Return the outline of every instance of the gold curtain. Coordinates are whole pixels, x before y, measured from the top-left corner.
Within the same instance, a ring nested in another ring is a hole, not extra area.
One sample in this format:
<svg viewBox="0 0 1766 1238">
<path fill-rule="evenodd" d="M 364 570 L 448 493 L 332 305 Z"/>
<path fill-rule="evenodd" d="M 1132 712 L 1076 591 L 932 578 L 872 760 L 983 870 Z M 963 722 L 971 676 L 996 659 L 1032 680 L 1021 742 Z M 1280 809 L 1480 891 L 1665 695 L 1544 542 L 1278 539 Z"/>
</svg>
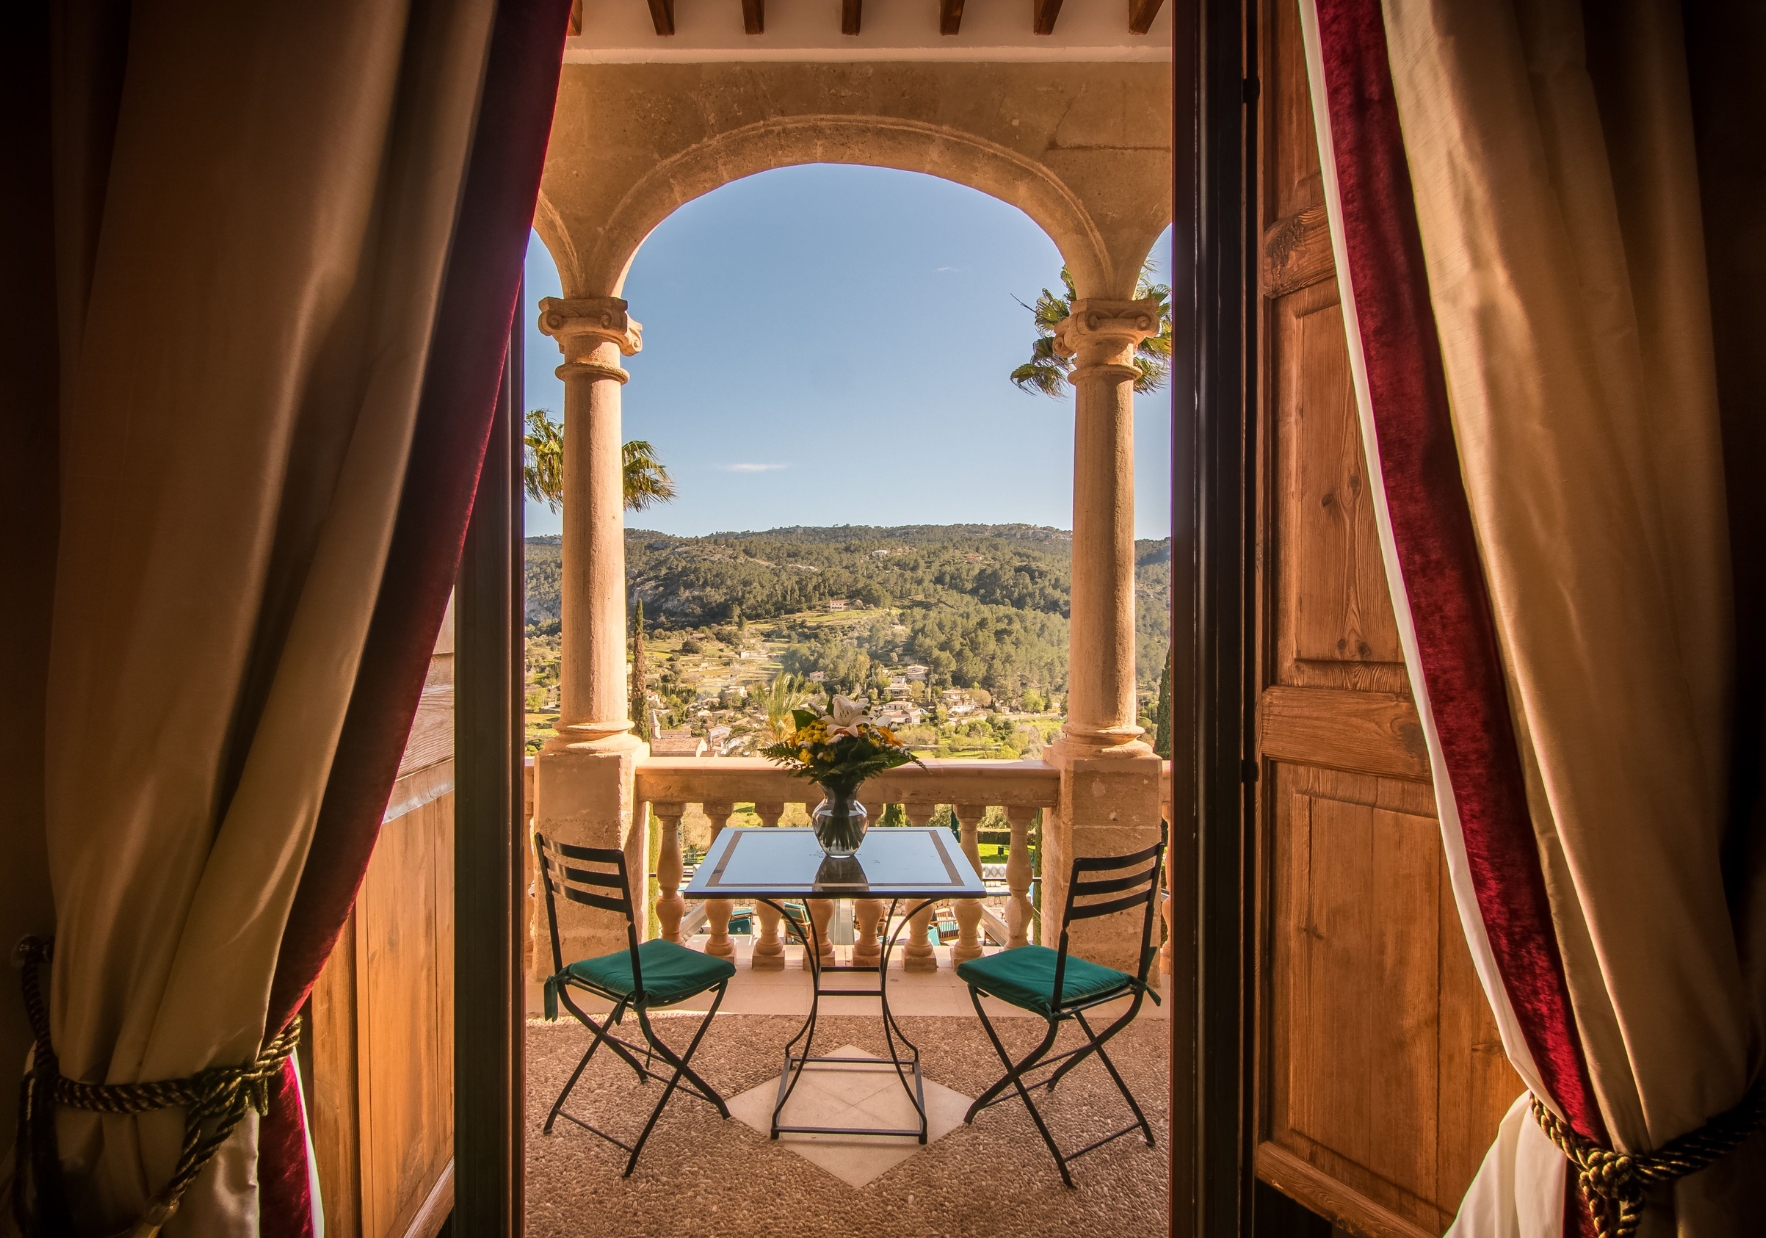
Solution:
<svg viewBox="0 0 1766 1238">
<path fill-rule="evenodd" d="M 1681 11 L 1665 0 L 1584 7 L 1575 0 L 1388 0 L 1384 8 L 1392 71 L 1467 495 L 1492 600 L 1528 786 L 1528 798 L 1581 1039 L 1607 1126 L 1620 1149 L 1653 1150 L 1738 1103 L 1759 1068 L 1760 1035 L 1722 880 L 1734 663 L 1729 548 L 1710 308 Z M 1766 1157 L 1761 1140 L 1655 1201 L 1645 1232 L 1710 1236 L 1738 1233 L 1766 1206 Z M 1557 1154 L 1511 1118 L 1457 1225 L 1464 1234 L 1528 1233 L 1554 1215 L 1552 1201 L 1515 1199 L 1558 1180 L 1525 1157 Z"/>
<path fill-rule="evenodd" d="M 129 6 L 69 0 L 57 9 L 57 246 L 62 354 L 61 522 L 48 683 L 47 831 L 58 920 L 51 1028 L 64 1075 L 98 1082 L 156 1081 L 253 1058 L 264 1036 L 269 986 L 356 671 L 392 530 L 491 31 L 493 0 L 319 0 L 272 6 L 144 0 Z M 132 1223 L 177 1161 L 183 1112 L 104 1118 L 62 1109 L 57 1129 L 81 1227 L 104 1233 Z M 169 1232 L 229 1236 L 256 1233 L 254 1125 L 248 1120 L 188 1195 Z"/>
</svg>

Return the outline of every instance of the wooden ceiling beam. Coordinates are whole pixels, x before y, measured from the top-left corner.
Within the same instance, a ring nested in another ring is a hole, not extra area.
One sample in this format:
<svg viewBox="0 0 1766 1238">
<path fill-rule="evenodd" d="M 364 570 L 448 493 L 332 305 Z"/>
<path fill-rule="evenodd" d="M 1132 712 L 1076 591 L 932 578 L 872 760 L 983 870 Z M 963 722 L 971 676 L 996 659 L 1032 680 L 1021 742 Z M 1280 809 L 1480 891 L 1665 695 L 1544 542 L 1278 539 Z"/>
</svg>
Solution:
<svg viewBox="0 0 1766 1238">
<path fill-rule="evenodd" d="M 1054 31 L 1055 26 L 1062 4 L 1062 0 L 1033 0 L 1033 32 L 1037 35 L 1051 35 Z"/>
<path fill-rule="evenodd" d="M 940 35 L 957 35 L 960 31 L 960 27 L 963 15 L 964 0 L 940 0 Z"/>
<path fill-rule="evenodd" d="M 1129 0 L 1129 27 L 1132 34 L 1143 35 L 1148 33 L 1162 6 L 1163 0 Z"/>
<path fill-rule="evenodd" d="M 745 33 L 749 35 L 756 35 L 764 33 L 764 0 L 742 0 L 742 5 Z"/>
<path fill-rule="evenodd" d="M 674 0 L 648 0 L 649 7 L 655 32 L 659 36 L 671 36 L 675 34 Z"/>
<path fill-rule="evenodd" d="M 848 35 L 859 35 L 861 31 L 861 16 L 862 0 L 843 0 L 842 7 L 842 33 Z"/>
</svg>

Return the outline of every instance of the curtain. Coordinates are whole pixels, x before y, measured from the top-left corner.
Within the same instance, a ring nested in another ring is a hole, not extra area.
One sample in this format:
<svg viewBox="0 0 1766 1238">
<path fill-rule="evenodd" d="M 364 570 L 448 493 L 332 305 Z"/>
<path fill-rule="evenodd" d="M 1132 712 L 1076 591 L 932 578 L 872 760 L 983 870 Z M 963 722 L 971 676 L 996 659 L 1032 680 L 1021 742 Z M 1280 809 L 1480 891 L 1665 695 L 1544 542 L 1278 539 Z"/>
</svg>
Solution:
<svg viewBox="0 0 1766 1238">
<path fill-rule="evenodd" d="M 158 1080 L 250 1061 L 298 1008 L 330 949 L 367 863 L 454 574 L 496 394 L 556 89 L 568 0 L 325 0 L 282 6 L 68 1 L 55 14 L 54 158 L 60 378 L 60 517 L 47 685 L 45 813 L 57 921 L 50 1024 L 63 1075 L 101 1083 Z M 304 1131 L 290 1064 L 262 1132 L 249 1116 L 185 1197 L 168 1233 L 312 1232 Z M 74 1229 L 108 1234 L 133 1223 L 176 1162 L 184 1128 L 181 1110 L 111 1118 L 63 1108 L 56 1123 Z"/>
<path fill-rule="evenodd" d="M 1511 1060 L 1531 1091 L 1577 1134 L 1621 1151 L 1650 1152 L 1738 1105 L 1760 1072 L 1759 976 L 1744 968 L 1744 943 L 1760 930 L 1726 885 L 1735 673 L 1729 539 L 1712 324 L 1681 13 L 1675 4 L 1643 0 L 1584 11 L 1575 0 L 1300 0 L 1354 378 L 1393 596 L 1432 763 L 1446 855 L 1464 928 Z M 1509 1115 L 1455 1222 L 1463 1235 L 1555 1234 L 1591 1223 L 1523 1097 Z M 1651 1197 L 1643 1232 L 1715 1235 L 1740 1232 L 1766 1203 L 1766 1142 L 1758 1137 L 1729 1157 Z"/>
</svg>

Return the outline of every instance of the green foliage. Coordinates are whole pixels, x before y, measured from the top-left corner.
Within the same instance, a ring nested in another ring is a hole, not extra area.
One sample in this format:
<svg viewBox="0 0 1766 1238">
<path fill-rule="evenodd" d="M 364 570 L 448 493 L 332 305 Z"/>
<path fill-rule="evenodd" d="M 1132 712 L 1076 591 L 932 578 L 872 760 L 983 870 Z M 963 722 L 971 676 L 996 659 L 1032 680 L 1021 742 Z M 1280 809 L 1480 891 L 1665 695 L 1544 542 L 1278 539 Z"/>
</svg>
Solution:
<svg viewBox="0 0 1766 1238">
<path fill-rule="evenodd" d="M 781 741 L 798 726 L 803 724 L 797 717 L 803 713 L 802 706 L 808 698 L 807 684 L 797 676 L 790 674 L 781 674 L 774 677 L 763 691 L 758 694 L 758 702 L 764 714 L 768 735 L 774 742 Z"/>
<path fill-rule="evenodd" d="M 1045 288 L 1034 304 L 1024 307 L 1031 312 L 1035 333 L 1030 360 L 1014 369 L 1009 376 L 1011 382 L 1023 390 L 1058 398 L 1065 394 L 1073 361 L 1055 349 L 1055 334 L 1059 324 L 1067 318 L 1078 293 L 1066 265 L 1061 268 L 1062 295 Z M 1172 328 L 1169 305 L 1170 287 L 1153 281 L 1151 267 L 1144 266 L 1137 279 L 1134 299 L 1157 298 L 1159 309 L 1160 333 L 1138 343 L 1132 362 L 1138 374 L 1133 385 L 1136 393 L 1148 393 L 1161 389 L 1168 379 L 1172 344 Z"/>
<path fill-rule="evenodd" d="M 876 692 L 880 670 L 920 663 L 930 668 L 932 690 L 979 687 L 1004 704 L 1037 712 L 1056 706 L 1066 693 L 1071 540 L 1065 531 L 1020 525 L 798 528 L 686 538 L 633 529 L 625 534 L 629 596 L 642 601 L 652 629 L 686 633 L 682 654 L 700 653 L 715 639 L 737 644 L 745 626 L 773 624 L 769 641 L 785 640 L 779 655 L 782 672 L 804 678 L 820 670 L 827 690 L 850 695 Z M 1138 679 L 1143 692 L 1154 690 L 1169 641 L 1169 542 L 1148 540 L 1136 543 Z M 559 538 L 530 538 L 526 546 L 529 632 L 555 624 L 561 613 L 562 580 Z M 847 612 L 829 613 L 828 601 L 847 600 Z"/>
<path fill-rule="evenodd" d="M 868 723 L 854 723 L 846 716 L 859 717 L 849 702 L 835 701 L 836 712 L 825 716 L 808 709 L 793 710 L 794 730 L 787 738 L 759 749 L 762 756 L 786 768 L 795 777 L 815 782 L 835 792 L 851 793 L 868 777 L 910 763 L 921 764 L 887 729 Z"/>
</svg>

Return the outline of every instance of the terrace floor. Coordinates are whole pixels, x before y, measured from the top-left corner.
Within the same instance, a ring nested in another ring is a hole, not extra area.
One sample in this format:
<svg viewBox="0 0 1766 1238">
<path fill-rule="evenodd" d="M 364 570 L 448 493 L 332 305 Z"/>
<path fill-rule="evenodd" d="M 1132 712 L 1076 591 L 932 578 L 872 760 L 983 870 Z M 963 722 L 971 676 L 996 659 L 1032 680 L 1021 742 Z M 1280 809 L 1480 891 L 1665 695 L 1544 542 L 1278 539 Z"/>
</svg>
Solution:
<svg viewBox="0 0 1766 1238">
<path fill-rule="evenodd" d="M 732 1108 L 728 1123 L 703 1102 L 677 1095 L 660 1120 L 631 1179 L 620 1179 L 625 1154 L 564 1121 L 542 1135 L 545 1114 L 587 1044 L 588 1033 L 572 1019 L 527 1024 L 527 1231 L 536 1238 L 573 1235 L 698 1235 L 889 1236 L 1060 1234 L 1117 1238 L 1166 1233 L 1167 1169 L 1168 1022 L 1152 1004 L 1112 1042 L 1111 1054 L 1155 1130 L 1158 1147 L 1124 1136 L 1074 1165 L 1075 1190 L 1066 1189 L 1022 1104 L 1010 1102 L 988 1109 L 969 1127 L 960 1120 L 969 1102 L 999 1076 L 1000 1068 L 942 946 L 937 973 L 891 973 L 891 1006 L 922 1053 L 933 1139 L 923 1148 L 910 1139 L 791 1136 L 769 1141 L 766 1129 L 784 1046 L 800 1026 L 809 1001 L 800 947 L 790 947 L 784 972 L 752 972 L 746 965 L 747 942 L 738 937 L 738 973 L 694 1063 Z M 889 1123 L 912 1111 L 892 1072 L 861 1068 L 807 1074 L 786 1110 L 797 1121 L 831 1124 L 855 1110 Z M 1132 1121 L 1104 1069 L 1094 1059 L 1036 1098 L 1063 1148 L 1080 1147 Z M 639 1131 L 658 1090 L 638 1084 L 629 1070 L 597 1054 L 568 1108 L 628 1140 Z M 886 1053 L 875 999 L 822 999 L 816 1036 L 817 1055 L 851 1049 L 880 1056 Z M 1041 1037 L 1041 1020 L 1009 1017 L 1000 1029 L 1009 1050 L 1024 1053 Z M 653 1020 L 669 1042 L 683 1048 L 699 1022 L 692 1014 L 667 1014 Z"/>
</svg>

